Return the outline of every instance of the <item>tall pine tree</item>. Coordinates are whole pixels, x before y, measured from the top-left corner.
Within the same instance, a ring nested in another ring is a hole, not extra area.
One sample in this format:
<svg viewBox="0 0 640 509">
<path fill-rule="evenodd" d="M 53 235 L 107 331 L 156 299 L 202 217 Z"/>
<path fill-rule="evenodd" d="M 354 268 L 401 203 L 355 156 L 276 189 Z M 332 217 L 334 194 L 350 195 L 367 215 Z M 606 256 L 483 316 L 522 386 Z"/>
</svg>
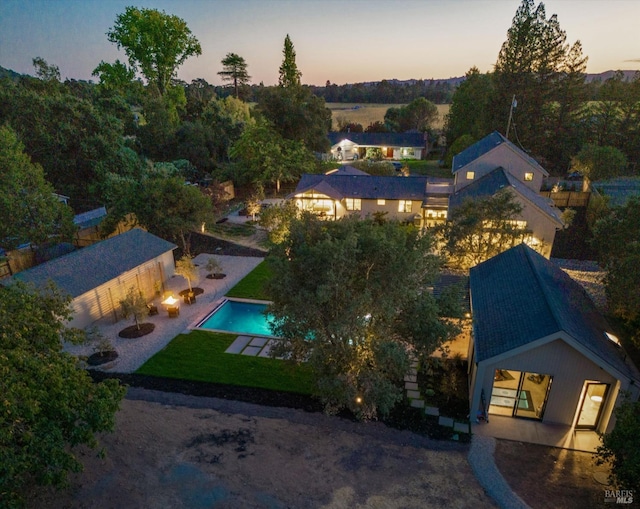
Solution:
<svg viewBox="0 0 640 509">
<path fill-rule="evenodd" d="M 296 62 L 296 53 L 292 42 L 288 34 L 287 34 L 285 39 L 283 52 L 284 58 L 279 70 L 279 86 L 287 88 L 292 87 L 297 87 L 301 85 L 301 72 L 298 70 Z"/>
</svg>

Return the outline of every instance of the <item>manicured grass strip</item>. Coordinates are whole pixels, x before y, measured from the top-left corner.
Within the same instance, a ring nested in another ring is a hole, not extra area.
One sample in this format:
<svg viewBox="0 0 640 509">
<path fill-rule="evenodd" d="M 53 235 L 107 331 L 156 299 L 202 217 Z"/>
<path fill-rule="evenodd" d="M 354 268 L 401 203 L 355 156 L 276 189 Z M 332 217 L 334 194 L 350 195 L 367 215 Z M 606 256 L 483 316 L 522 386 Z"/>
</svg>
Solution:
<svg viewBox="0 0 640 509">
<path fill-rule="evenodd" d="M 248 237 L 254 235 L 256 231 L 255 225 L 244 223 L 240 224 L 230 223 L 213 224 L 207 228 L 210 233 L 232 237 Z"/>
<path fill-rule="evenodd" d="M 263 261 L 251 272 L 240 281 L 231 289 L 225 294 L 229 297 L 245 298 L 249 299 L 266 300 L 271 300 L 265 290 L 265 286 L 268 280 L 272 277 L 272 273 L 267 264 Z"/>
<path fill-rule="evenodd" d="M 303 394 L 311 394 L 311 373 L 308 366 L 294 366 L 281 360 L 224 353 L 237 336 L 228 334 L 199 331 L 192 331 L 191 333 L 178 335 L 166 347 L 151 358 L 135 372 L 138 374 L 180 379 L 259 388 Z"/>
</svg>

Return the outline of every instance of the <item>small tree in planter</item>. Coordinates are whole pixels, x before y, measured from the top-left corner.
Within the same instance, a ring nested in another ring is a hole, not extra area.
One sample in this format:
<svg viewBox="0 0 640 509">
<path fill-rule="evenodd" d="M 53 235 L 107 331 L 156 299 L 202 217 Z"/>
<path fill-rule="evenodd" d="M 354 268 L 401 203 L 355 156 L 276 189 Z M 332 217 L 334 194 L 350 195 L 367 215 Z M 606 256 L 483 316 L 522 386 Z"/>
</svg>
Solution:
<svg viewBox="0 0 640 509">
<path fill-rule="evenodd" d="M 180 276 L 186 279 L 189 287 L 186 302 L 192 303 L 195 302 L 195 294 L 192 287 L 191 281 L 197 279 L 198 275 L 198 272 L 191 256 L 186 254 L 176 262 L 175 273 Z"/>
<path fill-rule="evenodd" d="M 207 278 L 212 279 L 221 279 L 227 276 L 221 273 L 221 266 L 218 260 L 214 257 L 210 257 L 207 261 L 205 268 L 208 273 Z"/>
<path fill-rule="evenodd" d="M 255 221 L 255 216 L 260 213 L 261 209 L 261 200 L 260 195 L 255 194 L 246 199 L 246 206 L 247 214 L 250 214 L 252 217 L 252 221 Z"/>
<path fill-rule="evenodd" d="M 148 308 L 145 299 L 139 290 L 132 286 L 128 291 L 124 299 L 119 301 L 122 313 L 125 318 L 133 317 L 136 325 L 126 328 L 118 334 L 121 337 L 131 338 L 140 337 L 153 331 L 155 327 L 153 323 L 141 323 L 141 320 L 148 314 Z"/>
<path fill-rule="evenodd" d="M 92 327 L 86 331 L 86 342 L 94 343 L 93 348 L 94 353 L 87 358 L 86 361 L 89 366 L 97 366 L 114 360 L 119 356 L 113 345 L 96 327 Z"/>
</svg>

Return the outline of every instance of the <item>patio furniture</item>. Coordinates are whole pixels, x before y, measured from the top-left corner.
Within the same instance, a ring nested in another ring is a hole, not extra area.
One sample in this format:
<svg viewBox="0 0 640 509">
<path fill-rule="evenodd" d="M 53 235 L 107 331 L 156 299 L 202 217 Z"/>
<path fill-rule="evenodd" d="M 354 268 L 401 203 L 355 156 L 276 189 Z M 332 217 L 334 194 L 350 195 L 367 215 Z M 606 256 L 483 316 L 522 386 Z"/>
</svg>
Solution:
<svg viewBox="0 0 640 509">
<path fill-rule="evenodd" d="M 185 305 L 186 304 L 192 304 L 196 302 L 195 292 L 187 292 L 183 297 Z"/>
<path fill-rule="evenodd" d="M 172 318 L 178 317 L 180 312 L 178 304 L 174 306 L 167 306 L 168 316 Z"/>
<path fill-rule="evenodd" d="M 154 304 L 147 304 L 148 311 L 148 315 L 151 316 L 157 315 L 158 313 L 158 309 L 156 305 Z"/>
</svg>

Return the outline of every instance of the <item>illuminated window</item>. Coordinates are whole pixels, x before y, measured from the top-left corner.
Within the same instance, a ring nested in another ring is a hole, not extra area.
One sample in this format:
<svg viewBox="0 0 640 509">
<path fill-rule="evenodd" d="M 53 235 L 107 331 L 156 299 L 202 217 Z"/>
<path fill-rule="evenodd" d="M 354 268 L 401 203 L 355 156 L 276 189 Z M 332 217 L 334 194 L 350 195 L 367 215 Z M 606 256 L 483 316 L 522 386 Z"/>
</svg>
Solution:
<svg viewBox="0 0 640 509">
<path fill-rule="evenodd" d="M 386 200 L 384 199 L 378 199 L 377 201 L 377 205 L 381 205 L 382 206 L 386 204 Z"/>
<path fill-rule="evenodd" d="M 533 179 L 533 173 L 531 172 L 526 172 L 524 175 L 524 181 L 532 181 Z"/>
<path fill-rule="evenodd" d="M 412 201 L 410 200 L 399 200 L 398 212 L 403 212 L 407 213 L 411 212 L 412 206 Z"/>
<path fill-rule="evenodd" d="M 466 179 L 469 180 L 473 180 L 475 176 L 475 172 L 471 171 L 467 171 L 466 174 Z"/>
<path fill-rule="evenodd" d="M 350 211 L 357 211 L 361 210 L 361 199 L 345 198 L 346 204 L 346 209 Z"/>
</svg>

